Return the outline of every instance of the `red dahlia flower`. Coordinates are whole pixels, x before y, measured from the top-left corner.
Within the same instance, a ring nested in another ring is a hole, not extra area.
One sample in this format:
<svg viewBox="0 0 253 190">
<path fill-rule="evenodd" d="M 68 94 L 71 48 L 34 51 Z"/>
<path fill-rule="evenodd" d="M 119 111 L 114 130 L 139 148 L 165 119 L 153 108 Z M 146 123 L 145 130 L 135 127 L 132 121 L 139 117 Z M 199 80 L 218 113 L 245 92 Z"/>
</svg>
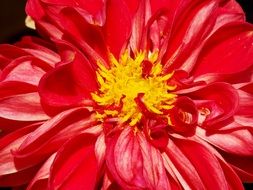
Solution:
<svg viewBox="0 0 253 190">
<path fill-rule="evenodd" d="M 1 75 L 0 124 L 2 138 L 0 142 L 0 186 L 21 186 L 30 190 L 35 189 L 132 189 L 211 189 L 233 190 L 243 189 L 242 182 L 253 182 L 253 87 L 252 82 L 253 26 L 245 22 L 243 11 L 234 0 L 177 0 L 148 1 L 102 0 L 89 1 L 75 0 L 28 0 L 27 12 L 34 21 L 37 29 L 49 42 L 27 37 L 15 46 L 5 45 L 0 46 Z"/>
</svg>

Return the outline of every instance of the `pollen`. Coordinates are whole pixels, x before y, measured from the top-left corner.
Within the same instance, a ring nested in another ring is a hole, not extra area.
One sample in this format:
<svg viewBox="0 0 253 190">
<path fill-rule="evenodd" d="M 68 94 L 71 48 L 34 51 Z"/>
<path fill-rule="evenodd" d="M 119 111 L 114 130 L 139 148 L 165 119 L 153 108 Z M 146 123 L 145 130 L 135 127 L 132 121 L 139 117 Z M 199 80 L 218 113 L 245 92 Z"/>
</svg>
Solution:
<svg viewBox="0 0 253 190">
<path fill-rule="evenodd" d="M 131 126 L 135 125 L 140 121 L 144 114 L 135 101 L 138 95 L 142 94 L 141 100 L 148 111 L 161 116 L 165 110 L 173 109 L 173 104 L 177 96 L 171 92 L 176 89 L 176 85 L 170 85 L 169 81 L 173 75 L 173 73 L 163 74 L 162 65 L 158 60 L 158 52 L 149 53 L 143 52 L 139 52 L 133 58 L 128 51 L 125 51 L 118 60 L 110 53 L 110 69 L 107 68 L 98 61 L 97 80 L 100 86 L 99 90 L 91 95 L 100 108 L 96 116 L 99 120 L 103 120 L 106 118 L 113 118 L 117 117 L 121 123 L 127 123 Z M 148 76 L 143 76 L 143 62 L 145 61 L 151 63 L 151 68 Z"/>
</svg>

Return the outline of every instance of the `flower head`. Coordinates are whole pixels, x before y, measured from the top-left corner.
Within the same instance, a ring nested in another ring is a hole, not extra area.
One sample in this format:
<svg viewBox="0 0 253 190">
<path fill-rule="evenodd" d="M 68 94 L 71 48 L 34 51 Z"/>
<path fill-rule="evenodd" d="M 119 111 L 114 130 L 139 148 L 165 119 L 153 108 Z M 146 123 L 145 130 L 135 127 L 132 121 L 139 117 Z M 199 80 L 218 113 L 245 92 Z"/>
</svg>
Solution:
<svg viewBox="0 0 253 190">
<path fill-rule="evenodd" d="M 171 189 L 243 189 L 242 182 L 253 182 L 253 145 L 252 80 L 253 26 L 245 22 L 243 11 L 234 0 L 219 0 L 143 1 L 108 0 L 82 1 L 29 0 L 26 9 L 29 16 L 34 20 L 37 30 L 46 38 L 48 42 L 32 38 L 25 38 L 14 46 L 2 45 L 0 49 L 1 77 L 0 122 L 3 136 L 0 143 L 0 186 L 24 186 L 28 189 Z"/>
</svg>

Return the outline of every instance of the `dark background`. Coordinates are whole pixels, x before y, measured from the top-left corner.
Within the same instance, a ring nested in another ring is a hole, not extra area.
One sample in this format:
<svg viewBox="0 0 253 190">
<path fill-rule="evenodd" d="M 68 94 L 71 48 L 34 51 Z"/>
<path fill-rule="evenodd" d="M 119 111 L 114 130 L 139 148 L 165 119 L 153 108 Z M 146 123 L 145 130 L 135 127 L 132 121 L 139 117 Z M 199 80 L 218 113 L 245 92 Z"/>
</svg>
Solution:
<svg viewBox="0 0 253 190">
<path fill-rule="evenodd" d="M 16 41 L 22 36 L 26 34 L 33 35 L 35 35 L 35 32 L 26 28 L 24 24 L 24 21 L 26 16 L 24 11 L 26 0 L 0 0 L 0 43 L 12 43 Z M 237 0 L 241 5 L 246 13 L 247 19 L 247 21 L 253 23 L 253 0 Z M 245 189 L 248 190 L 253 190 L 253 185 L 251 184 L 245 184 Z M 8 189 L 2 188 L 0 188 L 0 190 L 6 190 Z"/>
</svg>

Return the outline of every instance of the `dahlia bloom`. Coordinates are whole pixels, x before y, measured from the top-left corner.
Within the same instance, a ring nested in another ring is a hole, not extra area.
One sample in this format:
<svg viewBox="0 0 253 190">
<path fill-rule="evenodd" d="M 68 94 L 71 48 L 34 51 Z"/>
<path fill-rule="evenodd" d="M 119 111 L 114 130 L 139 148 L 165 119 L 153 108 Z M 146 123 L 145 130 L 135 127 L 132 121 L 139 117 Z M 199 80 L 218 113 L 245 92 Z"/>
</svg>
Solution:
<svg viewBox="0 0 253 190">
<path fill-rule="evenodd" d="M 150 0 L 146 1 L 104 0 L 87 1 L 77 0 L 28 0 L 26 9 L 29 16 L 34 20 L 36 28 L 46 40 L 28 37 L 13 45 L 0 45 L 1 92 L 0 107 L 0 186 L 18 187 L 26 189 L 74 189 L 155 189 L 159 190 L 172 189 L 207 189 L 236 190 L 243 189 L 242 182 L 253 182 L 253 87 L 252 82 L 253 30 L 253 26 L 245 22 L 244 14 L 238 4 L 233 0 Z"/>
</svg>

